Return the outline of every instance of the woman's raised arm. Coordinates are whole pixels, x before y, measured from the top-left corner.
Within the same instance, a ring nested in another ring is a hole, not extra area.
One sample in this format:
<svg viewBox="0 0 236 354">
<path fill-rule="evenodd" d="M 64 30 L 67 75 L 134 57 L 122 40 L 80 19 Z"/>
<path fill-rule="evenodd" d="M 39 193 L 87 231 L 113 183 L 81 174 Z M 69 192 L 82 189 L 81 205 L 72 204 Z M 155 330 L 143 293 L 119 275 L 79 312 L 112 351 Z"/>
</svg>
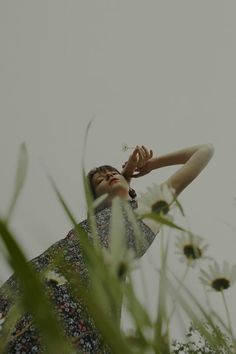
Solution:
<svg viewBox="0 0 236 354">
<path fill-rule="evenodd" d="M 197 177 L 210 160 L 214 153 L 214 145 L 210 143 L 208 144 L 196 145 L 179 150 L 163 155 L 155 157 L 152 157 L 152 150 L 148 151 L 143 145 L 141 151 L 140 149 L 138 154 L 146 156 L 143 160 L 143 165 L 137 167 L 137 161 L 132 164 L 137 153 L 137 147 L 127 162 L 123 166 L 124 168 L 122 172 L 129 182 L 133 178 L 144 176 L 154 170 L 167 166 L 182 164 L 184 165 L 166 180 L 162 184 L 166 183 L 176 190 L 176 197 Z"/>
<path fill-rule="evenodd" d="M 184 149 L 179 150 L 175 152 L 162 156 L 155 158 L 150 162 L 152 165 L 152 169 L 154 169 L 166 166 L 178 164 L 185 164 L 166 180 L 162 184 L 166 183 L 170 186 L 175 189 L 175 195 L 177 196 L 196 178 L 208 163 L 212 157 L 214 153 L 214 146 L 211 144 L 200 145 L 194 146 Z"/>
<path fill-rule="evenodd" d="M 143 176 L 148 173 L 156 169 L 162 168 L 162 167 L 180 164 L 185 164 L 166 180 L 162 184 L 166 183 L 170 186 L 175 189 L 177 196 L 194 180 L 208 163 L 214 153 L 214 146 L 211 144 L 204 144 L 202 145 L 197 145 L 189 147 L 179 150 L 160 156 L 149 159 L 143 167 L 136 169 L 137 173 L 132 176 L 136 178 Z"/>
</svg>

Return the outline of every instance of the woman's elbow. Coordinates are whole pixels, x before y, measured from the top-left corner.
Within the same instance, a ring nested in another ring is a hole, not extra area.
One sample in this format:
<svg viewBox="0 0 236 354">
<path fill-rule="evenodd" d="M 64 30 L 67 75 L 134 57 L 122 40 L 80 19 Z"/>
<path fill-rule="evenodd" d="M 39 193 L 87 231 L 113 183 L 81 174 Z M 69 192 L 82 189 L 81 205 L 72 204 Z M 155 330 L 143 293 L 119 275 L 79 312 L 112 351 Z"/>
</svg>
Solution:
<svg viewBox="0 0 236 354">
<path fill-rule="evenodd" d="M 204 145 L 204 148 L 206 148 L 210 156 L 210 158 L 214 155 L 215 149 L 213 144 L 211 143 L 207 143 L 209 144 Z"/>
<path fill-rule="evenodd" d="M 207 144 L 207 145 L 212 152 L 213 154 L 215 149 L 213 143 L 211 143 Z"/>
</svg>

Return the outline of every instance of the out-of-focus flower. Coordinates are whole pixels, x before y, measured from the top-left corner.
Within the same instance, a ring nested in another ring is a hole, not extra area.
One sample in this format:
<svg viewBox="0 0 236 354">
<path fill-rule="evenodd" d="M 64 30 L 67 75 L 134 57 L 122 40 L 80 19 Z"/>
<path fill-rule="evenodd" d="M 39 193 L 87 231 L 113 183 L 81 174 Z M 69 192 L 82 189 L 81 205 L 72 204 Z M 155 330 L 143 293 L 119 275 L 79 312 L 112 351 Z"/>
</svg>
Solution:
<svg viewBox="0 0 236 354">
<path fill-rule="evenodd" d="M 175 253 L 180 255 L 180 261 L 186 263 L 190 266 L 194 266 L 198 260 L 203 259 L 211 259 L 211 257 L 206 257 L 205 252 L 209 246 L 208 244 L 202 245 L 203 241 L 203 238 L 199 236 L 195 235 L 192 234 L 192 236 L 181 233 L 181 236 L 177 236 L 177 240 L 175 244 L 178 249 Z"/>
<path fill-rule="evenodd" d="M 150 228 L 156 233 L 159 232 L 163 224 L 160 220 L 155 220 L 157 219 L 147 216 L 146 218 L 145 214 L 151 214 L 155 213 L 160 216 L 167 221 L 174 223 L 174 216 L 169 212 L 173 212 L 176 205 L 174 202 L 175 198 L 175 192 L 174 188 L 169 187 L 166 183 L 159 185 L 153 183 L 153 185 L 147 188 L 147 192 L 141 193 L 139 198 L 137 199 L 138 203 L 138 207 L 135 211 L 138 217 L 145 218 L 145 221 Z"/>
<path fill-rule="evenodd" d="M 174 200 L 174 196 L 175 190 L 174 188 L 170 187 L 165 183 L 160 185 L 153 183 L 152 187 L 147 187 L 147 192 L 143 193 L 140 194 L 140 198 L 138 198 L 138 204 L 139 206 L 137 212 L 140 213 L 151 213 L 153 212 L 158 214 L 163 213 L 163 214 L 167 214 L 170 210 L 171 205 Z"/>
<path fill-rule="evenodd" d="M 124 279 L 127 273 L 130 272 L 135 269 L 138 268 L 138 260 L 133 249 L 129 248 L 127 249 L 124 257 L 122 258 L 115 264 L 114 263 L 112 256 L 109 250 L 103 248 L 102 251 L 103 258 L 106 264 L 110 267 L 114 269 L 115 267 L 115 271 L 119 279 Z"/>
<path fill-rule="evenodd" d="M 138 268 L 138 261 L 135 255 L 135 254 L 134 250 L 130 249 L 128 249 L 124 258 L 118 263 L 117 272 L 118 277 L 122 279 L 125 278 L 126 274 L 131 271 Z"/>
<path fill-rule="evenodd" d="M 65 284 L 67 281 L 65 277 L 59 274 L 54 270 L 53 270 L 46 272 L 46 277 L 47 281 L 48 281 L 55 284 L 59 286 Z"/>
<path fill-rule="evenodd" d="M 209 272 L 204 271 L 206 270 L 201 269 L 201 276 L 199 277 L 201 281 L 204 285 L 208 286 L 208 289 L 211 290 L 220 291 L 228 289 L 229 287 L 233 285 L 236 280 L 236 265 L 235 265 L 230 268 L 228 262 L 224 261 L 222 269 L 221 269 L 216 261 L 214 261 L 214 266 L 210 265 L 209 266 Z"/>
</svg>

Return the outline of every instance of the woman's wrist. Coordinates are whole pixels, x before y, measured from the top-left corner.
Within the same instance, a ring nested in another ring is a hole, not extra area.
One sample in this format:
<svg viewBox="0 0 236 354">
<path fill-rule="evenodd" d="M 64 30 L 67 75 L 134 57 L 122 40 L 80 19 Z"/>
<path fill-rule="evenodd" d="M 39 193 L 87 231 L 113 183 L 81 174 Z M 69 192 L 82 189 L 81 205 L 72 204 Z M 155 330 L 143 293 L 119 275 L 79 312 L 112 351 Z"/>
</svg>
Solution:
<svg viewBox="0 0 236 354">
<path fill-rule="evenodd" d="M 125 178 L 129 183 L 131 179 L 134 172 L 135 168 L 131 168 L 130 166 L 125 166 L 122 171 L 121 173 Z"/>
</svg>

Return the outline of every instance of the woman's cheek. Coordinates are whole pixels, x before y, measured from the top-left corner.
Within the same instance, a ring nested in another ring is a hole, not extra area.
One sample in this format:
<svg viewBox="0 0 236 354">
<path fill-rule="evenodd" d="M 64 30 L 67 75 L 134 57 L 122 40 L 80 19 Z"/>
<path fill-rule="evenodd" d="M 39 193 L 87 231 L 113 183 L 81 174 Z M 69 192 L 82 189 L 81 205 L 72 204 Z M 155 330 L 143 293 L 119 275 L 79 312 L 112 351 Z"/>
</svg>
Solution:
<svg viewBox="0 0 236 354">
<path fill-rule="evenodd" d="M 105 185 L 100 184 L 100 185 L 97 189 L 97 194 L 99 194 L 100 195 L 105 193 L 106 191 L 107 193 L 107 186 Z"/>
</svg>

